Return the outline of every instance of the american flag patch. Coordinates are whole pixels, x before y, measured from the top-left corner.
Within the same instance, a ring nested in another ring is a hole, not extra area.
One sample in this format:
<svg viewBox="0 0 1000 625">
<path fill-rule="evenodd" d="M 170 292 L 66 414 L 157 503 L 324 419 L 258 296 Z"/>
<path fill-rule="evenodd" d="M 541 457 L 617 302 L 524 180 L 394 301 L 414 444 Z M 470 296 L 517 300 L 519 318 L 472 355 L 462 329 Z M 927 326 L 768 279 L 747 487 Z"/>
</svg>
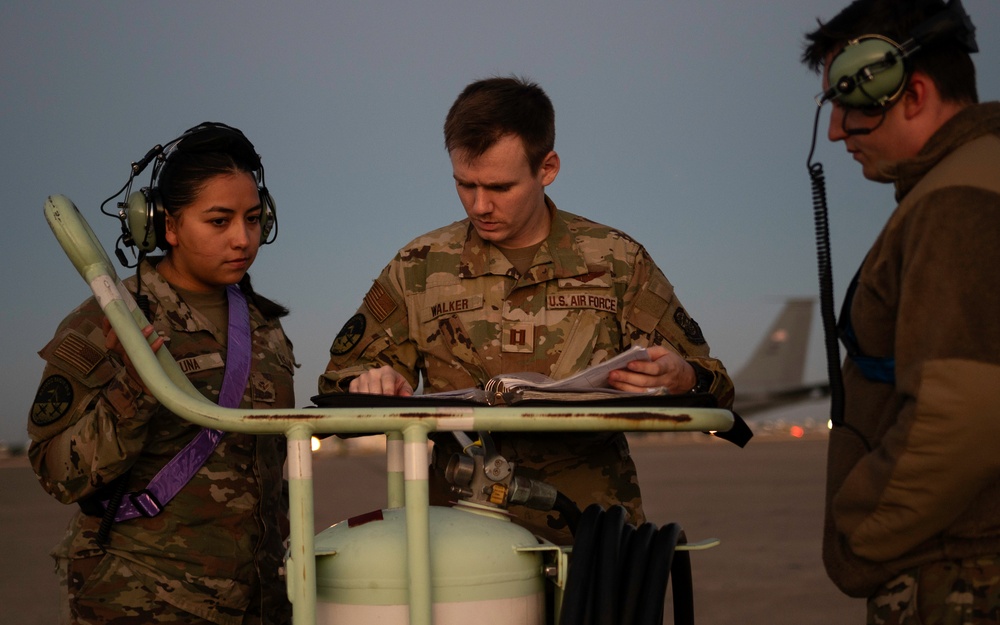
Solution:
<svg viewBox="0 0 1000 625">
<path fill-rule="evenodd" d="M 364 298 L 364 304 L 380 324 L 397 308 L 395 302 L 380 283 L 375 281 L 372 286 Z"/>
<path fill-rule="evenodd" d="M 86 339 L 76 334 L 68 334 L 55 350 L 54 354 L 79 371 L 84 375 L 88 375 L 100 362 L 105 355 L 92 343 Z"/>
</svg>

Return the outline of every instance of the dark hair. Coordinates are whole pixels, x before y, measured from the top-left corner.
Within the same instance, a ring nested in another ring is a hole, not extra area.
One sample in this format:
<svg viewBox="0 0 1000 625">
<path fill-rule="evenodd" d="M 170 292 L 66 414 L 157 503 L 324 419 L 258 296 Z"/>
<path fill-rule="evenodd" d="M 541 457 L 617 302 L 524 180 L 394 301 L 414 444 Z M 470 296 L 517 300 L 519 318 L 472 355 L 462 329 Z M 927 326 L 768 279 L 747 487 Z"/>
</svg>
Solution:
<svg viewBox="0 0 1000 625">
<path fill-rule="evenodd" d="M 255 292 L 252 286 L 250 275 L 249 273 L 245 273 L 239 284 L 240 289 L 243 293 L 257 308 L 266 319 L 276 319 L 286 316 L 290 312 L 288 308 Z"/>
<path fill-rule="evenodd" d="M 856 0 L 827 22 L 817 21 L 820 27 L 806 34 L 802 62 L 815 72 L 821 72 L 829 55 L 838 51 L 850 40 L 869 34 L 883 35 L 900 45 L 910 38 L 915 27 L 947 9 L 944 0 Z M 966 44 L 956 35 L 930 41 L 905 60 L 908 70 L 925 72 L 934 82 L 943 100 L 964 103 L 978 103 L 975 69 Z"/>
<path fill-rule="evenodd" d="M 258 182 L 262 165 L 252 145 L 242 132 L 234 128 L 206 122 L 185 132 L 168 153 L 156 176 L 156 186 L 164 209 L 171 215 L 194 202 L 206 183 L 215 176 L 248 173 Z"/>
<path fill-rule="evenodd" d="M 187 131 L 168 154 L 157 174 L 156 185 L 158 196 L 165 212 L 173 216 L 179 211 L 195 202 L 198 195 L 209 181 L 217 176 L 244 173 L 251 175 L 256 183 L 260 183 L 261 162 L 252 145 L 239 130 L 229 127 L 219 128 L 203 124 Z M 273 319 L 285 316 L 290 312 L 287 308 L 256 293 L 252 287 L 249 273 L 243 275 L 239 285 L 241 290 L 266 318 Z"/>
<path fill-rule="evenodd" d="M 516 135 L 522 139 L 530 169 L 534 172 L 538 171 L 546 155 L 553 150 L 555 137 L 555 117 L 553 105 L 547 95 L 537 84 L 518 77 L 495 77 L 470 83 L 461 93 L 450 108 L 444 124 L 445 146 L 449 152 L 459 148 L 467 151 L 470 157 L 479 157 L 506 135 Z"/>
</svg>

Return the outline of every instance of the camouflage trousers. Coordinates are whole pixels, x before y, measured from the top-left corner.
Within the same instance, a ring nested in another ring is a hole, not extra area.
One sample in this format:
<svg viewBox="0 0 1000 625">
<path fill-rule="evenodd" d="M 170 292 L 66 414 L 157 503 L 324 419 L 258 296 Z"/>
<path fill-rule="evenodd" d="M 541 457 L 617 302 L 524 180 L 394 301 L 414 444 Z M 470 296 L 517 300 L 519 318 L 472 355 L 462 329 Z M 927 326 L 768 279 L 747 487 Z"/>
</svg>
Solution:
<svg viewBox="0 0 1000 625">
<path fill-rule="evenodd" d="M 148 590 L 131 572 L 123 560 L 109 554 L 76 559 L 56 558 L 56 567 L 61 595 L 60 625 L 129 625 L 134 624 L 209 625 L 210 621 L 179 608 L 158 598 L 156 594 Z M 242 625 L 259 625 L 262 621 L 261 615 L 246 613 L 242 620 Z M 283 615 L 278 615 L 276 622 L 284 622 Z"/>
<path fill-rule="evenodd" d="M 1000 556 L 991 555 L 967 559 L 938 561 L 908 570 L 886 584 L 874 595 L 868 599 L 868 625 L 984 625 L 990 623 L 1000 623 Z"/>
</svg>

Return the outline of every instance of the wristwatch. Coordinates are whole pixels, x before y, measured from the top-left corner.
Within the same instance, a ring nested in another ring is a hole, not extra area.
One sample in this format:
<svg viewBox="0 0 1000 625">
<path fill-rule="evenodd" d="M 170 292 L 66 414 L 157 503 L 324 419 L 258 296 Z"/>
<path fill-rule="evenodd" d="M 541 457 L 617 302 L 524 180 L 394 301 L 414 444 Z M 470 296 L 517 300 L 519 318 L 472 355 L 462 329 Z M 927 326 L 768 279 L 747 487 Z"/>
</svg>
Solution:
<svg viewBox="0 0 1000 625">
<path fill-rule="evenodd" d="M 714 373 L 702 367 L 698 364 L 689 361 L 689 363 L 695 371 L 696 379 L 695 385 L 690 389 L 689 393 L 693 394 L 700 393 L 705 393 L 709 392 L 714 381 Z"/>
</svg>

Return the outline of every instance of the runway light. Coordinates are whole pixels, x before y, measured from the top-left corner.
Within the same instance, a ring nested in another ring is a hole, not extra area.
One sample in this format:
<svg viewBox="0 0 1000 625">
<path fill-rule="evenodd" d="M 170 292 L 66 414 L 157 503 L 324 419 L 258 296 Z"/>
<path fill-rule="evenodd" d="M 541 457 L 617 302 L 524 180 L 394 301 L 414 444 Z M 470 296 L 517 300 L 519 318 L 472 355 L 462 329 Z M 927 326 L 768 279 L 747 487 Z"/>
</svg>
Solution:
<svg viewBox="0 0 1000 625">
<path fill-rule="evenodd" d="M 791 435 L 796 438 L 802 438 L 804 435 L 804 429 L 800 426 L 791 426 L 790 431 Z"/>
<path fill-rule="evenodd" d="M 321 440 L 314 436 L 311 439 L 311 448 L 314 453 L 319 450 L 321 446 Z"/>
</svg>

